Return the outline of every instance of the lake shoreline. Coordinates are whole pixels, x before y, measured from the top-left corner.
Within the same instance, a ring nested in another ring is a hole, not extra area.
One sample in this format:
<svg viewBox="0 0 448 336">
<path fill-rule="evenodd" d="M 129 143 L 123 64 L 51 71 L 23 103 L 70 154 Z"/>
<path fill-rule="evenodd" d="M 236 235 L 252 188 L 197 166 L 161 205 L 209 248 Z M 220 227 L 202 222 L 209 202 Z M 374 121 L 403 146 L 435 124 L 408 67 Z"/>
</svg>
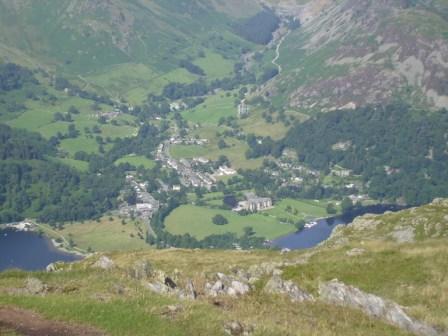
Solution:
<svg viewBox="0 0 448 336">
<path fill-rule="evenodd" d="M 19 232 L 33 232 L 41 236 L 44 236 L 53 250 L 64 253 L 78 256 L 84 258 L 88 256 L 88 253 L 83 253 L 83 252 L 67 248 L 64 244 L 56 241 L 56 239 L 46 232 L 46 228 L 42 229 L 41 226 L 28 219 L 27 220 L 5 224 L 0 224 L 0 233 L 5 230 L 13 230 Z"/>
<path fill-rule="evenodd" d="M 35 230 L 17 230 L 11 227 L 0 226 L 0 254 L 2 257 L 0 260 L 0 271 L 11 269 L 19 269 L 29 271 L 45 271 L 48 265 L 57 262 L 61 262 L 68 263 L 78 261 L 84 259 L 84 256 L 61 249 L 54 245 L 51 239 Z"/>
</svg>

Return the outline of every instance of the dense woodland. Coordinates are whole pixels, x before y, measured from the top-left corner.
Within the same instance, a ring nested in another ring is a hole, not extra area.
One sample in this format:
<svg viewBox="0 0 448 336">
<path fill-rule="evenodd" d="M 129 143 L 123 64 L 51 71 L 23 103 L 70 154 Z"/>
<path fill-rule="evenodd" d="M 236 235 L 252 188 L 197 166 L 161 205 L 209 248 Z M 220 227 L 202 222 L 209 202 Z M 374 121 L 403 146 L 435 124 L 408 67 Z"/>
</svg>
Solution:
<svg viewBox="0 0 448 336">
<path fill-rule="evenodd" d="M 27 69 L 11 63 L 7 63 L 5 64 L 0 64 L 0 93 L 3 91 L 9 91 L 21 89 L 26 83 L 37 83 L 37 81 L 34 77 L 31 71 Z"/>
<path fill-rule="evenodd" d="M 113 166 L 103 170 L 99 173 L 81 173 L 59 163 L 53 155 L 57 150 L 38 134 L 20 130 L 12 129 L 4 125 L 0 125 L 0 223 L 21 220 L 25 216 L 33 216 L 44 222 L 55 224 L 59 222 L 80 220 L 98 217 L 106 211 L 115 207 L 118 194 L 124 183 L 122 176 Z"/>
<path fill-rule="evenodd" d="M 407 105 L 397 104 L 396 105 L 367 107 L 351 111 L 337 111 L 316 116 L 307 121 L 292 128 L 282 143 L 296 150 L 300 160 L 314 168 L 328 172 L 335 165 L 339 165 L 361 175 L 369 187 L 370 196 L 376 199 L 387 199 L 392 200 L 403 199 L 409 204 L 422 204 L 431 201 L 434 197 L 448 197 L 448 149 L 447 145 L 448 135 L 448 110 L 442 110 L 432 113 L 426 113 L 411 110 Z"/>
<path fill-rule="evenodd" d="M 242 23 L 238 25 L 235 30 L 237 34 L 238 34 L 249 41 L 259 44 L 267 44 L 271 41 L 273 36 L 273 32 L 278 29 L 280 22 L 279 18 L 275 14 L 271 9 L 266 8 L 254 16 L 246 20 Z"/>
</svg>

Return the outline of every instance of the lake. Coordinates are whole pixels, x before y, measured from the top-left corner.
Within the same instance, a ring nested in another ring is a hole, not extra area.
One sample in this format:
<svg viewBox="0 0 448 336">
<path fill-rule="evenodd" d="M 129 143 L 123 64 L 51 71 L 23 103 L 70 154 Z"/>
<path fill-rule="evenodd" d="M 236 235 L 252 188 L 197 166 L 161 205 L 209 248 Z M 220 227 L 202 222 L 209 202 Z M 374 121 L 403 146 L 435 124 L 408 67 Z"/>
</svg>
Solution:
<svg viewBox="0 0 448 336">
<path fill-rule="evenodd" d="M 366 206 L 358 209 L 352 213 L 342 216 L 318 220 L 318 224 L 310 228 L 305 228 L 304 230 L 281 237 L 272 241 L 271 245 L 280 248 L 287 248 L 293 250 L 311 248 L 329 238 L 332 232 L 337 225 L 344 225 L 353 221 L 354 218 L 368 213 L 375 214 L 382 214 L 388 211 L 398 211 L 404 209 L 405 207 L 394 205 L 381 204 L 381 205 Z"/>
<path fill-rule="evenodd" d="M 40 270 L 44 270 L 48 264 L 58 261 L 63 261 L 68 262 L 82 259 L 80 256 L 61 251 L 55 248 L 49 239 L 34 232 L 17 231 L 13 229 L 0 230 L 0 271 L 12 268 L 17 268 L 30 271 Z"/>
</svg>

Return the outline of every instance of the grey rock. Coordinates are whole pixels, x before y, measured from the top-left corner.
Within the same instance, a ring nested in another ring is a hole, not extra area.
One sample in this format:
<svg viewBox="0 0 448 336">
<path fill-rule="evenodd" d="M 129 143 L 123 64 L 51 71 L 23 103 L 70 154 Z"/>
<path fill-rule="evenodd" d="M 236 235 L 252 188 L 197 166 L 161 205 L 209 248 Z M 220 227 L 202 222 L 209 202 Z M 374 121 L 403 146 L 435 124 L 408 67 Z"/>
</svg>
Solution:
<svg viewBox="0 0 448 336">
<path fill-rule="evenodd" d="M 222 281 L 221 280 L 217 280 L 214 284 L 207 283 L 205 287 L 205 289 L 206 295 L 210 296 L 215 297 L 219 295 L 224 293 L 224 285 Z"/>
<path fill-rule="evenodd" d="M 107 270 L 112 269 L 115 265 L 115 264 L 111 259 L 106 256 L 102 256 L 94 263 L 93 267 L 98 268 L 105 270 Z"/>
<path fill-rule="evenodd" d="M 346 255 L 350 257 L 354 257 L 362 255 L 367 252 L 365 251 L 367 250 L 360 248 L 354 248 L 346 252 Z"/>
<path fill-rule="evenodd" d="M 197 292 L 193 283 L 191 279 L 189 279 L 186 285 L 184 297 L 187 299 L 194 300 L 197 298 Z"/>
<path fill-rule="evenodd" d="M 282 255 L 289 253 L 291 250 L 288 248 L 283 248 L 280 253 Z"/>
<path fill-rule="evenodd" d="M 154 269 L 151 263 L 147 260 L 139 260 L 134 263 L 129 272 L 131 277 L 139 280 L 146 279 L 154 275 Z"/>
<path fill-rule="evenodd" d="M 231 295 L 234 296 L 240 295 L 244 295 L 247 294 L 250 290 L 250 286 L 245 283 L 239 281 L 235 281 L 235 280 L 231 282 L 231 287 L 230 285 L 229 289 L 233 290 Z"/>
<path fill-rule="evenodd" d="M 61 270 L 60 265 L 59 267 L 58 263 L 50 263 L 46 268 L 46 272 L 57 272 Z"/>
<path fill-rule="evenodd" d="M 306 292 L 301 289 L 291 281 L 284 281 L 279 275 L 275 275 L 271 277 L 271 278 L 265 286 L 264 291 L 271 294 L 277 294 L 284 295 L 290 298 L 291 301 L 296 302 L 313 301 L 314 299 L 312 295 Z"/>
<path fill-rule="evenodd" d="M 237 321 L 230 321 L 226 323 L 225 322 L 224 329 L 225 333 L 232 336 L 248 336 L 252 334 L 254 330 L 255 329 L 251 326 L 244 326 L 241 322 Z"/>
<path fill-rule="evenodd" d="M 172 290 L 163 283 L 157 281 L 152 283 L 147 283 L 146 286 L 149 290 L 157 294 L 167 294 Z"/>
<path fill-rule="evenodd" d="M 45 284 L 40 280 L 36 278 L 28 278 L 26 281 L 25 286 L 25 290 L 24 288 L 25 293 L 32 295 L 45 295 L 48 289 L 47 285 Z"/>
<path fill-rule="evenodd" d="M 416 335 L 427 336 L 436 336 L 441 335 L 432 327 L 410 317 L 404 312 L 403 308 L 396 303 L 371 294 L 366 293 L 354 287 L 346 285 L 338 280 L 320 284 L 319 289 L 320 298 L 324 301 L 329 303 L 361 310 L 370 317 L 378 318 Z"/>
<path fill-rule="evenodd" d="M 415 238 L 415 235 L 414 228 L 410 226 L 399 228 L 398 228 L 394 230 L 391 234 L 392 238 L 399 243 L 401 243 L 414 242 Z"/>
</svg>

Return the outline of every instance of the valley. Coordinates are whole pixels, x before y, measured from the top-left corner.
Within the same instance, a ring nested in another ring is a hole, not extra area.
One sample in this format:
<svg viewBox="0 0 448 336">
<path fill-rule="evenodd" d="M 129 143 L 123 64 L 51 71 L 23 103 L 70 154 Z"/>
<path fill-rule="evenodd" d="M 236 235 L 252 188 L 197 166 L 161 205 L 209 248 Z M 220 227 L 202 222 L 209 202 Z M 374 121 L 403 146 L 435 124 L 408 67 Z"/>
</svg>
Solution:
<svg viewBox="0 0 448 336">
<path fill-rule="evenodd" d="M 113 38 L 107 55 L 97 52 L 98 45 L 88 44 L 88 40 L 99 38 L 98 31 L 87 33 L 99 23 L 82 14 L 89 8 L 59 5 L 69 18 L 59 35 L 78 34 L 71 30 L 79 24 L 87 29 L 83 34 L 85 55 L 91 53 L 102 57 L 103 68 L 82 57 L 68 60 L 47 48 L 40 51 L 51 55 L 59 65 L 48 67 L 15 68 L 5 62 L 4 75 L 19 73 L 17 88 L 3 90 L 1 102 L 6 110 L 1 115 L 2 122 L 12 127 L 39 133 L 54 146 L 50 161 L 69 167 L 82 175 L 101 174 L 108 165 L 121 176 L 121 191 L 107 195 L 107 213 L 90 216 L 71 215 L 70 224 L 64 224 L 66 215 L 59 215 L 48 223 L 85 250 L 104 250 L 103 242 L 84 238 L 84 230 L 64 228 L 90 225 L 79 223 L 78 217 L 84 217 L 111 241 L 120 240 L 108 248 L 122 249 L 126 246 L 145 247 L 144 241 L 160 246 L 186 247 L 214 235 L 228 248 L 250 227 L 253 238 L 271 240 L 303 228 L 307 221 L 334 215 L 358 207 L 384 202 L 403 202 L 407 204 L 421 204 L 444 194 L 443 187 L 428 189 L 423 196 L 405 188 L 407 181 L 397 179 L 403 191 L 393 192 L 377 185 L 378 174 L 367 176 L 348 160 L 338 162 L 335 158 L 324 164 L 332 156 L 305 158 L 304 152 L 320 143 L 312 135 L 303 142 L 295 140 L 294 132 L 305 134 L 300 125 L 314 124 L 318 121 L 306 121 L 316 112 L 286 104 L 279 108 L 282 96 L 275 93 L 276 88 L 293 69 L 288 58 L 296 39 L 314 27 L 312 17 L 321 22 L 319 11 L 331 5 L 326 3 L 289 5 L 277 4 L 270 8 L 248 1 L 248 14 L 232 16 L 222 7 L 211 7 L 213 14 L 205 18 L 200 15 L 205 10 L 200 1 L 190 4 L 191 20 L 181 17 L 171 4 L 154 1 L 147 4 L 137 16 L 133 11 L 134 3 L 118 14 L 116 4 L 91 7 L 105 14 L 110 28 L 118 24 L 120 35 Z M 145 46 L 142 50 L 132 45 L 127 25 L 144 24 L 141 15 L 153 18 L 149 22 L 177 22 L 169 31 L 174 37 L 159 39 L 159 49 L 171 48 L 169 53 L 151 55 L 144 63 L 141 56 L 149 51 L 150 37 L 139 34 L 136 41 Z M 242 202 L 247 191 L 271 198 L 275 209 L 253 214 L 238 215 L 224 201 L 227 196 Z M 38 214 L 33 194 L 27 193 L 29 211 L 6 211 L 5 220 L 18 220 Z M 134 185 L 123 179 L 127 173 L 160 205 L 153 209 L 146 201 L 135 196 Z M 137 233 L 118 227 L 112 231 L 112 223 L 129 220 L 139 220 Z M 305 63 L 302 71 L 320 71 L 309 62 L 324 61 L 318 57 L 311 61 L 299 51 L 297 59 Z M 213 31 L 191 34 L 201 30 L 193 22 L 196 17 L 206 26 L 213 16 L 216 20 Z M 212 217 L 222 215 L 230 224 L 222 226 L 213 225 Z M 238 105 L 243 101 L 248 105 L 248 114 L 238 116 Z M 15 10 L 33 14 L 33 4 L 25 4 Z M 304 205 L 313 200 L 319 201 L 319 208 L 310 210 Z M 387 171 L 391 180 L 400 177 L 390 173 L 401 169 L 391 166 Z M 336 146 L 353 141 L 341 138 L 328 145 Z M 109 58 L 120 53 L 127 55 L 128 61 Z M 109 228 L 102 224 L 101 216 L 112 218 Z M 47 62 L 47 55 L 33 53 L 43 62 Z M 81 14 L 79 22 L 74 21 L 72 14 L 77 11 Z M 46 29 L 58 22 L 48 22 L 41 29 Z M 178 37 L 187 33 L 189 38 L 184 42 Z M 17 25 L 17 29 L 27 30 L 25 26 Z M 10 57 L 6 52 L 3 57 L 6 62 Z M 162 220 L 156 218 L 158 208 Z M 341 145 L 341 154 L 348 149 Z M 282 204 L 298 202 L 296 206 Z M 5 10 L 13 10 L 3 3 Z"/>
<path fill-rule="evenodd" d="M 235 336 L 280 335 L 394 335 L 445 336 L 448 329 L 447 267 L 448 191 L 448 6 L 443 0 L 187 0 L 14 0 L 0 0 L 0 335 L 226 335 Z"/>
</svg>

